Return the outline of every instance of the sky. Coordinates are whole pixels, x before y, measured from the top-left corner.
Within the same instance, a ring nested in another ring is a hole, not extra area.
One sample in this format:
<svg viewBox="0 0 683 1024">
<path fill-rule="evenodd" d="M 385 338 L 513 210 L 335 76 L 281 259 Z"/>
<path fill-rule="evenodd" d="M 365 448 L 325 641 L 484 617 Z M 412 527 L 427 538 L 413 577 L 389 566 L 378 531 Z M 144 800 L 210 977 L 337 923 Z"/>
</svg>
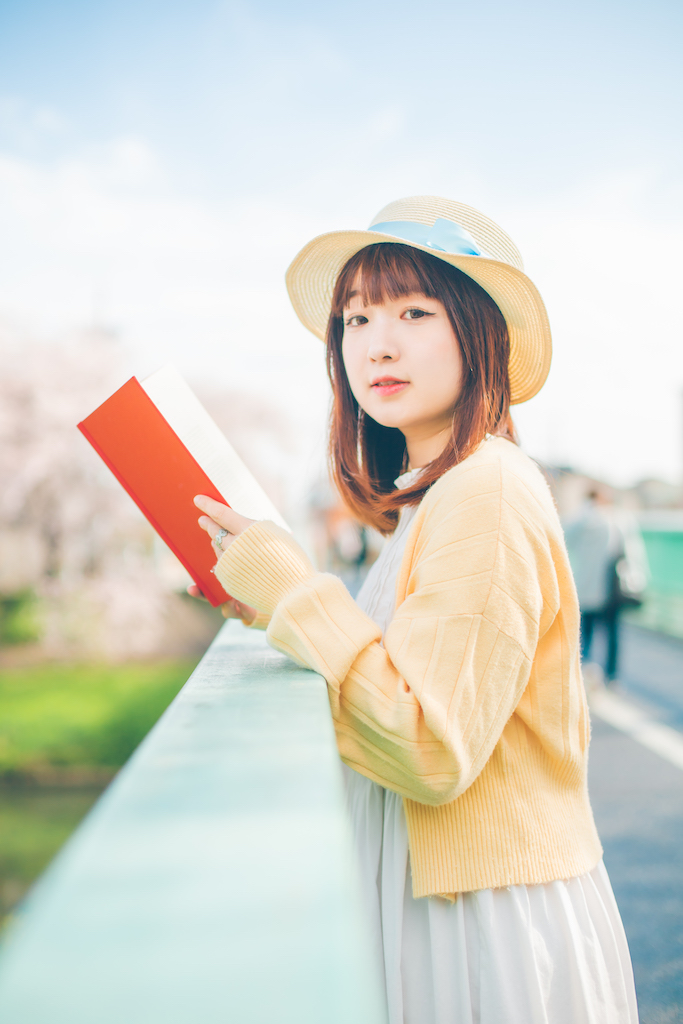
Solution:
<svg viewBox="0 0 683 1024">
<path fill-rule="evenodd" d="M 246 391 L 279 407 L 303 426 L 312 457 L 322 452 L 328 395 L 321 344 L 300 325 L 288 304 L 283 272 L 300 247 L 318 232 L 367 226 L 378 209 L 401 195 L 438 194 L 470 204 L 496 220 L 515 240 L 548 308 L 554 341 L 553 367 L 544 391 L 514 412 L 526 451 L 543 460 L 575 467 L 621 485 L 652 475 L 676 482 L 683 476 L 683 350 L 679 306 L 683 218 L 682 5 L 672 2 L 500 2 L 346 0 L 344 4 L 154 0 L 0 0 L 0 322 L 53 342 L 93 322 L 116 330 L 128 353 L 130 372 L 141 377 L 173 361 L 190 380 Z"/>
</svg>

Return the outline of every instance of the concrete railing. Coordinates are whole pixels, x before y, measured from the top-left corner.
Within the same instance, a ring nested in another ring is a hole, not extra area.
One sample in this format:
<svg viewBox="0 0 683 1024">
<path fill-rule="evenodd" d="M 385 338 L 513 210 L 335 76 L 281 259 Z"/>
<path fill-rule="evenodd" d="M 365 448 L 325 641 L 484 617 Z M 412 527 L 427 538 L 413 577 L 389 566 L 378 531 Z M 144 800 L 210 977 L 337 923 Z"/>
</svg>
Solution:
<svg viewBox="0 0 683 1024">
<path fill-rule="evenodd" d="M 0 1021 L 4 1024 L 362 1024 L 379 1024 L 383 1019 L 355 875 L 340 772 L 324 681 L 266 647 L 264 635 L 230 622 L 223 628 L 187 684 L 35 887 L 5 938 L 0 961 Z"/>
</svg>

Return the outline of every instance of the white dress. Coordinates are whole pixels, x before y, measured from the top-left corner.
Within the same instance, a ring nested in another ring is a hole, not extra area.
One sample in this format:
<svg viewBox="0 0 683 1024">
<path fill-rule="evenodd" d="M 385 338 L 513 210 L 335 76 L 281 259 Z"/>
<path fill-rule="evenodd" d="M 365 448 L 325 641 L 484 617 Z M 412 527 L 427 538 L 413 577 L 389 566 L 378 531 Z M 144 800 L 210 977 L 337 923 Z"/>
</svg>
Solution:
<svg viewBox="0 0 683 1024">
<path fill-rule="evenodd" d="M 584 876 L 540 885 L 521 885 L 459 894 L 454 903 L 439 897 L 413 899 L 407 831 L 402 798 L 344 765 L 347 802 L 356 841 L 362 885 L 379 971 L 385 982 L 389 1024 L 637 1024 L 638 1017 L 631 963 L 622 923 L 603 862 Z M 384 632 L 394 613 L 396 579 L 415 507 L 404 507 L 396 531 L 387 541 L 356 599 L 358 604 Z M 419 471 L 415 470 L 398 477 L 397 486 L 407 486 Z"/>
</svg>

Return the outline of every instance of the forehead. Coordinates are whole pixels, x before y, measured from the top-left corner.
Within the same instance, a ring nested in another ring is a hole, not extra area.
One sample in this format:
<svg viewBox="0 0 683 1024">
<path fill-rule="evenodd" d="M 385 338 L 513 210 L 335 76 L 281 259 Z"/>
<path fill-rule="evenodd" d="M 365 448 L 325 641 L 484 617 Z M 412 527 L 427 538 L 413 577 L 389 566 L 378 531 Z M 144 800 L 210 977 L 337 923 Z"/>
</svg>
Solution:
<svg viewBox="0 0 683 1024">
<path fill-rule="evenodd" d="M 340 296 L 341 306 L 346 308 L 352 301 L 359 302 L 366 306 L 382 305 L 389 301 L 413 295 L 419 295 L 429 298 L 438 298 L 436 287 L 426 269 L 403 260 L 397 259 L 381 261 L 362 261 L 348 281 Z"/>
<path fill-rule="evenodd" d="M 454 269 L 430 254 L 424 253 L 406 244 L 381 242 L 372 244 L 361 249 L 350 258 L 341 270 L 334 289 L 332 304 L 332 315 L 339 314 L 350 302 L 359 300 L 366 305 L 381 305 L 388 299 L 394 299 L 418 293 L 429 298 L 441 298 L 444 284 L 444 266 L 449 270 Z"/>
</svg>

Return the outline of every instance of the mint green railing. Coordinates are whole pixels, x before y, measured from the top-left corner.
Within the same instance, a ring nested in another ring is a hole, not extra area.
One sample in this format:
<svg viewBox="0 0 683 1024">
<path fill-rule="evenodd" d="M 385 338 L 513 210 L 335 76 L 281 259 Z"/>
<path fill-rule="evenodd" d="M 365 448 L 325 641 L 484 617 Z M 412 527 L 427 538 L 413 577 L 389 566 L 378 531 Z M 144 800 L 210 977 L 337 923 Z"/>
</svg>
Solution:
<svg viewBox="0 0 683 1024">
<path fill-rule="evenodd" d="M 683 515 L 674 513 L 661 514 L 659 523 L 652 515 L 643 522 L 642 531 L 649 565 L 650 575 L 645 602 L 642 608 L 628 614 L 629 620 L 642 626 L 683 638 Z"/>
<path fill-rule="evenodd" d="M 264 636 L 233 623 L 225 626 L 182 691 L 34 889 L 7 935 L 0 958 L 0 1021 L 4 1024 L 321 1024 L 380 1024 L 383 1018 L 360 903 L 343 800 L 340 769 L 323 680 L 268 649 Z"/>
<path fill-rule="evenodd" d="M 666 593 L 683 594 L 683 530 L 660 530 L 644 529 L 643 534 L 651 576 L 651 583 L 652 589 L 660 593 Z"/>
</svg>

